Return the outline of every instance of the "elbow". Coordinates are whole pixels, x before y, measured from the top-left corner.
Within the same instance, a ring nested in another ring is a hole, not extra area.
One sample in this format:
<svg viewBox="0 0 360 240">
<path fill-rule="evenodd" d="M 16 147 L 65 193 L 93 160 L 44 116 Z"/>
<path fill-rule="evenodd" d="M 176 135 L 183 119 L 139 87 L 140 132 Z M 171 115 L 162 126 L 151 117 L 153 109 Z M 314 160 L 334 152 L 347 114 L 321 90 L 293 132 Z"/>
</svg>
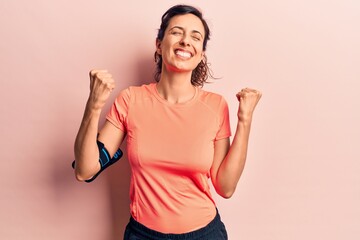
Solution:
<svg viewBox="0 0 360 240">
<path fill-rule="evenodd" d="M 75 177 L 77 181 L 82 182 L 86 180 L 76 164 L 76 160 L 74 161 L 72 167 L 73 165 Z"/>
<path fill-rule="evenodd" d="M 222 197 L 226 199 L 228 199 L 232 197 L 235 191 L 236 190 L 231 188 L 229 189 L 225 189 L 217 188 L 215 189 L 218 194 Z"/>
<path fill-rule="evenodd" d="M 77 169 L 75 169 L 75 176 L 76 180 L 80 182 L 84 182 L 92 177 L 94 175 L 85 174 Z"/>
<path fill-rule="evenodd" d="M 84 182 L 86 180 L 80 176 L 76 174 L 75 176 L 76 180 L 80 182 Z"/>
<path fill-rule="evenodd" d="M 235 191 L 229 191 L 225 192 L 221 194 L 220 194 L 223 198 L 228 199 L 229 199 L 233 196 L 234 192 Z"/>
<path fill-rule="evenodd" d="M 80 182 L 85 182 L 85 181 L 90 179 L 95 175 L 86 175 L 86 176 L 79 174 L 75 173 L 75 177 L 77 181 L 78 180 Z"/>
<path fill-rule="evenodd" d="M 74 171 L 76 180 L 78 180 L 80 182 L 84 182 L 89 179 L 93 177 L 100 169 L 99 170 L 90 168 L 90 170 L 87 166 L 87 168 L 81 167 L 75 163 L 77 162 L 75 160 L 74 167 Z"/>
<path fill-rule="evenodd" d="M 75 176 L 76 180 L 80 182 L 84 182 L 86 179 L 84 176 L 77 171 L 75 171 Z"/>
</svg>

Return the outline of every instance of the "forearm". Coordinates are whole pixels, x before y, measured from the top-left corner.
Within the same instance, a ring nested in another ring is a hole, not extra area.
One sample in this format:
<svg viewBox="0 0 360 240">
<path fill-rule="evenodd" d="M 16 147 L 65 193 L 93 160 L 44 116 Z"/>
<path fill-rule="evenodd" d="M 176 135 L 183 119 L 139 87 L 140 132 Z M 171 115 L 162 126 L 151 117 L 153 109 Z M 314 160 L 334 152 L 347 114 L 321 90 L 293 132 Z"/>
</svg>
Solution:
<svg viewBox="0 0 360 240">
<path fill-rule="evenodd" d="M 223 197 L 227 198 L 231 197 L 235 190 L 238 182 L 243 171 L 245 165 L 247 154 L 248 145 L 249 137 L 251 126 L 251 119 L 244 121 L 239 120 L 237 126 L 235 134 L 229 150 L 227 154 L 221 164 L 217 176 L 217 180 L 218 190 Z"/>
<path fill-rule="evenodd" d="M 96 110 L 92 108 L 87 104 L 85 109 L 83 118 L 75 141 L 74 152 L 76 161 L 75 172 L 77 180 L 85 180 L 91 177 L 98 172 L 100 168 L 99 161 L 99 154 L 97 145 L 96 140 L 97 140 L 98 128 L 101 111 L 101 109 Z"/>
</svg>

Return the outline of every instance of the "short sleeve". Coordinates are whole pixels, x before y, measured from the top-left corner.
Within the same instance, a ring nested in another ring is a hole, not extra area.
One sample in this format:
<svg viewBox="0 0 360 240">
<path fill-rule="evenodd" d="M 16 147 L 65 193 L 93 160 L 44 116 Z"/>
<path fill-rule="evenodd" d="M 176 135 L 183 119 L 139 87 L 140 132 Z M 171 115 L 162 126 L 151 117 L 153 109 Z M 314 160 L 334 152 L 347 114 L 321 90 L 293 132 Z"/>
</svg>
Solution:
<svg viewBox="0 0 360 240">
<path fill-rule="evenodd" d="M 224 98 L 222 96 L 221 100 L 218 113 L 219 125 L 219 129 L 216 135 L 215 140 L 218 140 L 232 136 L 231 135 L 231 131 L 229 117 L 229 110 L 228 105 Z"/>
<path fill-rule="evenodd" d="M 125 132 L 127 131 L 127 121 L 126 121 L 128 113 L 129 106 L 130 100 L 130 89 L 128 88 L 126 89 L 121 91 L 117 98 L 115 100 L 106 116 L 106 119 L 110 122 L 116 127 Z"/>
</svg>

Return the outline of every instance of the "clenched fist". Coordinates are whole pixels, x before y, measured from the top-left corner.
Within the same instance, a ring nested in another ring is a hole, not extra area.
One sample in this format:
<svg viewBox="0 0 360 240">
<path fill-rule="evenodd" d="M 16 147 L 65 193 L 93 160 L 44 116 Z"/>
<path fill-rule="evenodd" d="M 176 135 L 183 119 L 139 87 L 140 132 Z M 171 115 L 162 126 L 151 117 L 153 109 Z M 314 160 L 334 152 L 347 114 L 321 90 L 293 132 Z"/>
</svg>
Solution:
<svg viewBox="0 0 360 240">
<path fill-rule="evenodd" d="M 262 95 L 262 93 L 254 89 L 246 88 L 245 88 L 238 92 L 236 96 L 239 102 L 238 117 L 239 121 L 251 121 L 253 112 L 254 112 L 256 106 L 260 99 Z"/>
<path fill-rule="evenodd" d="M 92 70 L 89 72 L 90 80 L 90 93 L 88 103 L 89 107 L 93 109 L 98 110 L 102 109 L 110 95 L 112 91 L 115 87 L 115 82 L 110 73 L 109 74 L 107 70 Z"/>
</svg>

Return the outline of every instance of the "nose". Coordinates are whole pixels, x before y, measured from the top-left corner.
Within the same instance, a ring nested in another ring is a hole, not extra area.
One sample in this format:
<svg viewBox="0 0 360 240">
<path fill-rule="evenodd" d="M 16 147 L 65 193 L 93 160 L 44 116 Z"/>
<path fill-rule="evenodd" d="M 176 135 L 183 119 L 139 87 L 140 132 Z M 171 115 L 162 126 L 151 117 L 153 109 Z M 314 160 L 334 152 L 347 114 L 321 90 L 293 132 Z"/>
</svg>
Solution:
<svg viewBox="0 0 360 240">
<path fill-rule="evenodd" d="M 184 34 L 180 41 L 180 44 L 184 46 L 190 46 L 190 39 L 188 35 L 186 34 Z"/>
</svg>

